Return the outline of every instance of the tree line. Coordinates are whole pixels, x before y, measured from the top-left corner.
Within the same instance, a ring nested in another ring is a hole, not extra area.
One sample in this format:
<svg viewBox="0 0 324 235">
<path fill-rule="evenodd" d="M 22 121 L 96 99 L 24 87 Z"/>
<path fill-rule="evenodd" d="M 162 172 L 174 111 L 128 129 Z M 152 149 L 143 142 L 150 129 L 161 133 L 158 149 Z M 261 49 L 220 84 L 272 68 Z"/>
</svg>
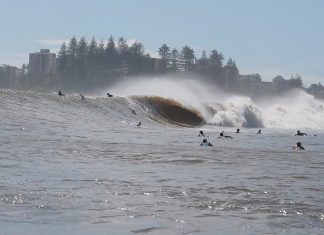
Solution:
<svg viewBox="0 0 324 235">
<path fill-rule="evenodd" d="M 147 66 L 150 56 L 145 53 L 143 44 L 136 41 L 130 47 L 124 38 L 120 37 L 116 44 L 113 37 L 111 36 L 106 44 L 102 40 L 98 43 L 94 36 L 89 44 L 83 36 L 79 41 L 76 37 L 72 37 L 68 44 L 63 43 L 57 55 L 56 74 L 56 83 L 69 87 L 80 84 L 87 85 L 91 85 L 91 83 L 101 83 L 108 82 L 108 79 L 124 75 L 126 69 L 128 74 L 137 74 L 141 72 L 149 72 Z"/>
<path fill-rule="evenodd" d="M 160 59 L 151 58 L 150 54 L 145 52 L 144 44 L 136 41 L 131 45 L 128 44 L 124 37 L 119 37 L 116 41 L 112 35 L 106 43 L 102 40 L 98 43 L 94 36 L 89 43 L 84 37 L 79 39 L 72 37 L 67 45 L 65 42 L 61 46 L 57 56 L 55 78 L 52 79 L 52 83 L 64 87 L 86 86 L 106 84 L 119 78 L 125 76 L 131 76 L 153 74 L 176 73 L 181 71 L 194 72 L 200 73 L 213 79 L 218 85 L 225 86 L 225 79 L 229 81 L 234 80 L 239 73 L 234 60 L 229 58 L 224 66 L 224 57 L 222 53 L 215 49 L 211 50 L 208 57 L 206 51 L 203 51 L 200 58 L 196 58 L 195 51 L 190 47 L 186 45 L 179 51 L 175 48 L 171 49 L 167 44 L 163 44 L 159 49 Z"/>
</svg>

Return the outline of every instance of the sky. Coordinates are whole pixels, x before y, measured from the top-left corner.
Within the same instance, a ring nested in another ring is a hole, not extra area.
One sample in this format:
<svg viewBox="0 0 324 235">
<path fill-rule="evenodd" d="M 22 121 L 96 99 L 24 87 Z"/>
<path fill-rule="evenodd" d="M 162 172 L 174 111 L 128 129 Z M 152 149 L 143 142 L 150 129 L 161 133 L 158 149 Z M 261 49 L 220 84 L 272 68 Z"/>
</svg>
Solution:
<svg viewBox="0 0 324 235">
<path fill-rule="evenodd" d="M 107 40 L 111 35 L 117 38 L 122 36 L 131 42 L 136 40 L 142 42 L 146 50 L 153 57 L 158 57 L 158 49 L 164 42 L 170 47 L 180 49 L 187 44 L 194 49 L 198 59 L 201 55 L 202 50 L 210 51 L 215 48 L 222 53 L 226 59 L 230 57 L 235 60 L 241 74 L 259 73 L 264 81 L 270 81 L 277 75 L 281 75 L 288 79 L 292 75 L 301 74 L 305 85 L 313 83 L 324 83 L 324 0 L 173 0 L 4 0 L 0 0 L 0 64 L 6 64 L 20 66 L 24 63 L 28 63 L 28 54 L 46 47 L 57 53 L 63 41 L 68 41 L 73 35 L 78 38 L 85 36 L 89 42 L 94 35 L 97 40 Z"/>
</svg>

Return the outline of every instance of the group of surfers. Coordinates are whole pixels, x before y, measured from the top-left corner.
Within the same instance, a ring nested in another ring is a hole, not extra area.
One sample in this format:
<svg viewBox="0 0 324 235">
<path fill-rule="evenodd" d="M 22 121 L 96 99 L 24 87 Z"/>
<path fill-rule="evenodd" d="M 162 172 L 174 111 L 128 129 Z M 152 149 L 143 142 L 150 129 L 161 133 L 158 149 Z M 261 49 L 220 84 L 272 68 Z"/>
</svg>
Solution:
<svg viewBox="0 0 324 235">
<path fill-rule="evenodd" d="M 58 92 L 58 96 L 63 97 L 65 97 L 65 95 L 63 94 L 61 90 L 59 91 Z M 86 100 L 84 95 L 82 94 L 80 94 L 81 100 L 84 101 Z M 109 93 L 107 93 L 107 97 L 111 98 L 112 96 L 113 98 L 113 95 Z M 142 123 L 140 122 L 134 126 L 139 127 L 140 127 Z M 135 116 L 136 114 L 136 113 L 134 109 L 131 109 L 131 111 Z"/>
<path fill-rule="evenodd" d="M 59 92 L 58 90 L 58 96 L 62 97 L 66 97 L 65 96 L 62 92 L 61 89 Z M 85 96 L 82 94 L 80 94 L 81 100 L 85 100 Z M 113 97 L 113 95 L 109 93 L 107 93 L 107 95 L 109 98 Z"/>
<path fill-rule="evenodd" d="M 306 149 L 302 146 L 301 142 L 297 142 L 295 146 L 291 147 L 295 150 L 304 150 Z M 221 131 L 218 138 L 233 139 L 233 137 L 228 135 L 227 134 L 226 136 L 224 131 Z M 208 142 L 206 138 L 204 138 L 201 143 L 200 146 L 214 146 L 209 142 Z M 295 136 L 307 136 L 307 134 L 305 133 L 300 132 L 300 130 L 297 130 Z M 206 136 L 204 132 L 200 130 L 198 136 L 201 137 L 208 137 L 210 136 Z M 260 128 L 256 133 L 257 134 L 262 134 L 262 132 Z M 240 133 L 240 129 L 237 129 L 235 133 Z"/>
</svg>

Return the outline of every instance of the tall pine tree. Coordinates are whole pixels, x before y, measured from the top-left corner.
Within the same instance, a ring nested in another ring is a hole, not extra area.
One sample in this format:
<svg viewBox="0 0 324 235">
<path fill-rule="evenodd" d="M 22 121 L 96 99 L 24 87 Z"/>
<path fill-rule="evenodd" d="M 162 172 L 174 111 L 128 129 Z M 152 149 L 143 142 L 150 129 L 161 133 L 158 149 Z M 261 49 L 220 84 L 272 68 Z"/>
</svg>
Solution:
<svg viewBox="0 0 324 235">
<path fill-rule="evenodd" d="M 116 46 L 113 36 L 110 36 L 107 43 L 105 51 L 106 56 L 106 60 L 108 67 L 113 68 L 118 64 L 118 58 Z"/>
<path fill-rule="evenodd" d="M 126 41 L 123 37 L 120 37 L 118 40 L 118 52 L 119 56 L 123 59 L 127 59 L 128 57 L 129 48 Z"/>
<path fill-rule="evenodd" d="M 82 37 L 79 42 L 77 47 L 76 54 L 77 69 L 78 77 L 82 79 L 80 80 L 84 80 L 86 78 L 87 74 L 86 75 L 87 67 L 87 62 L 88 48 L 88 44 L 85 38 L 86 37 Z"/>
<path fill-rule="evenodd" d="M 68 61 L 68 70 L 70 74 L 73 74 L 76 70 L 76 57 L 77 43 L 78 45 L 77 39 L 73 36 L 69 43 L 67 51 Z"/>
<path fill-rule="evenodd" d="M 180 57 L 180 55 L 177 49 L 175 48 L 171 51 L 170 56 L 171 62 L 171 66 L 170 70 L 174 72 L 178 71 L 179 67 L 178 69 L 178 61 Z"/>
<path fill-rule="evenodd" d="M 65 42 L 63 42 L 62 47 L 61 45 L 60 49 L 58 53 L 57 60 L 57 66 L 56 68 L 58 73 L 62 73 L 66 71 L 67 69 L 68 61 L 68 57 L 67 48 Z"/>
<path fill-rule="evenodd" d="M 91 76 L 93 76 L 96 70 L 97 66 L 97 48 L 98 46 L 95 37 L 93 36 L 89 46 L 88 48 L 88 52 L 87 57 L 88 65 L 87 67 Z"/>
</svg>

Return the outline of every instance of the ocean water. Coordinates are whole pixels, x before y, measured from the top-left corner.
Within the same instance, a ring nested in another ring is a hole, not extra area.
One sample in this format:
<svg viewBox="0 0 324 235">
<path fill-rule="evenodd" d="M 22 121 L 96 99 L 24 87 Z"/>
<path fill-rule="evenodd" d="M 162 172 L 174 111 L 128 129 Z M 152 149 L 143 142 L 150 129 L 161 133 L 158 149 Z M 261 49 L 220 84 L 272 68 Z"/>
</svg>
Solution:
<svg viewBox="0 0 324 235">
<path fill-rule="evenodd" d="M 0 90 L 0 235 L 25 234 L 205 234 L 324 234 L 324 151 L 323 110 L 320 102 L 300 93 L 294 97 L 305 102 L 287 105 L 283 103 L 256 104 L 245 98 L 234 97 L 229 101 L 214 102 L 210 97 L 200 102 L 182 92 L 180 98 L 153 91 L 163 98 L 150 98 L 140 92 L 129 93 L 124 86 L 112 88 L 114 94 L 118 92 L 122 97 L 107 98 L 100 94 L 86 97 L 82 102 L 77 94 L 59 98 L 56 94 L 4 90 Z M 201 147 L 202 138 L 197 135 L 201 129 L 207 134 L 207 139 L 215 146 Z M 299 140 L 307 150 L 297 151 L 291 148 Z M 296 128 L 301 128 L 309 136 L 295 137 Z M 219 139 L 218 134 L 223 130 L 234 139 Z M 255 135 L 258 129 L 262 129 L 263 135 Z M 235 134 L 236 127 L 241 128 L 241 133 Z M 141 127 L 135 127 L 138 122 L 142 123 Z"/>
</svg>

